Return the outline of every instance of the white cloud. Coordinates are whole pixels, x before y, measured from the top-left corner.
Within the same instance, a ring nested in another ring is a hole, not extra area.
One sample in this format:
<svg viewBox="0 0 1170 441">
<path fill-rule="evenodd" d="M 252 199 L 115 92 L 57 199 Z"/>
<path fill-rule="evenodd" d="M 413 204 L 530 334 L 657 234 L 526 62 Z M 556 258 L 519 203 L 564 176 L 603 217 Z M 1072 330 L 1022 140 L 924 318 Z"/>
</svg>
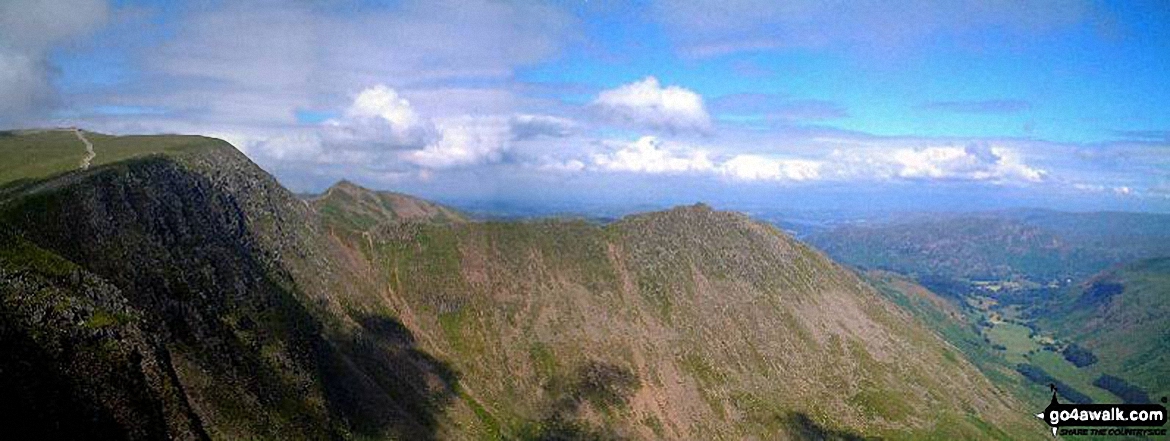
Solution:
<svg viewBox="0 0 1170 441">
<path fill-rule="evenodd" d="M 782 181 L 780 180 L 801 181 L 817 180 L 821 178 L 822 163 L 818 161 L 799 159 L 777 159 L 756 155 L 745 154 L 736 156 L 720 165 L 719 172 L 724 175 L 736 179 L 749 181 L 764 180 Z"/>
<path fill-rule="evenodd" d="M 1130 196 L 1137 195 L 1135 189 L 1129 186 L 1111 186 L 1096 184 L 1075 183 L 1071 186 L 1077 190 L 1094 193 L 1112 193 L 1119 196 Z M 1152 193 L 1156 193 L 1156 189 L 1150 189 Z"/>
<path fill-rule="evenodd" d="M 894 144 L 834 151 L 830 158 L 832 174 L 841 179 L 868 179 L 885 180 L 896 179 L 919 180 L 950 180 L 985 181 L 994 183 L 1021 182 L 1043 182 L 1048 174 L 1046 170 L 1028 165 L 1016 150 L 1000 146 L 990 146 L 976 143 L 965 147 L 949 145 L 904 147 Z"/>
<path fill-rule="evenodd" d="M 919 150 L 913 149 L 897 149 L 892 154 L 892 159 L 901 167 L 897 175 L 904 178 L 941 178 L 954 176 L 958 173 L 976 172 L 981 163 L 978 159 L 968 154 L 964 149 L 955 147 L 932 147 Z"/>
<path fill-rule="evenodd" d="M 612 121 L 673 132 L 693 131 L 698 132 L 707 132 L 710 128 L 711 122 L 700 95 L 690 90 L 676 86 L 662 87 L 657 79 L 651 76 L 636 82 L 600 92 L 592 104 L 604 117 Z"/>
<path fill-rule="evenodd" d="M 342 116 L 325 122 L 326 129 L 324 133 L 327 142 L 331 144 L 349 144 L 351 148 L 359 149 L 386 148 L 418 148 L 435 141 L 438 137 L 432 124 L 418 115 L 408 101 L 400 96 L 395 90 L 383 85 L 376 85 L 360 92 Z"/>
<path fill-rule="evenodd" d="M 572 159 L 563 161 L 547 160 L 547 158 L 544 162 L 537 164 L 535 168 L 539 170 L 545 171 L 564 172 L 573 173 L 582 171 L 586 169 L 586 164 L 580 160 Z"/>
<path fill-rule="evenodd" d="M 360 92 L 345 114 L 350 117 L 360 118 L 371 117 L 381 117 L 397 129 L 401 130 L 416 127 L 421 123 L 420 119 L 407 100 L 400 97 L 396 91 L 384 85 L 378 85 Z"/>
<path fill-rule="evenodd" d="M 990 175 L 994 178 L 1001 178 L 1010 179 L 1017 178 L 1032 182 L 1040 182 L 1049 174 L 1046 170 L 1029 166 L 1024 163 L 1020 154 L 1014 150 L 1001 147 L 993 147 L 989 150 L 997 159 L 995 165 L 995 172 Z"/>
<path fill-rule="evenodd" d="M 409 152 L 405 157 L 407 161 L 426 168 L 442 169 L 498 162 L 510 145 L 511 134 L 506 120 L 499 118 L 467 116 L 443 121 L 437 125 L 441 134 L 440 139 L 421 150 Z"/>
<path fill-rule="evenodd" d="M 704 174 L 744 181 L 807 181 L 821 179 L 822 162 L 803 159 L 783 159 L 751 154 L 736 155 L 720 163 L 708 150 L 661 140 L 653 136 L 644 136 L 633 142 L 621 144 L 608 143 L 612 147 L 617 147 L 614 151 L 593 155 L 592 162 L 594 170 L 646 173 L 651 174 L 674 174 L 689 173 Z M 546 167 L 551 170 L 572 170 L 567 167 Z"/>
<path fill-rule="evenodd" d="M 717 176 L 739 181 L 805 182 L 814 181 L 853 182 L 871 182 L 895 180 L 937 181 L 979 181 L 997 184 L 1010 183 L 1036 183 L 1046 180 L 1047 171 L 1025 163 L 1017 151 L 1005 147 L 973 144 L 966 147 L 950 146 L 907 147 L 896 143 L 844 150 L 839 149 L 826 156 L 819 156 L 812 152 L 793 156 L 793 149 L 778 148 L 772 151 L 788 151 L 784 154 L 736 153 L 736 149 L 721 148 L 722 154 L 717 154 L 713 149 L 696 147 L 664 140 L 653 136 L 645 136 L 633 142 L 618 144 L 609 141 L 610 151 L 592 155 L 591 170 L 651 173 L 696 173 Z"/>
<path fill-rule="evenodd" d="M 423 171 L 455 168 L 499 162 L 511 147 L 513 118 L 498 116 L 464 116 L 433 119 L 416 112 L 411 103 L 395 90 L 383 84 L 367 88 L 355 95 L 352 102 L 340 116 L 323 122 L 317 126 L 283 130 L 269 136 L 249 137 L 237 133 L 231 135 L 241 150 L 260 162 L 301 162 L 310 165 L 337 165 L 367 175 L 371 172 L 400 175 L 411 170 Z"/>
<path fill-rule="evenodd" d="M 622 146 L 615 152 L 593 155 L 593 163 L 601 170 L 614 171 L 656 173 L 708 172 L 716 168 L 705 151 L 682 147 L 671 148 L 664 145 L 658 138 L 651 136 L 644 136 L 635 141 Z"/>
</svg>

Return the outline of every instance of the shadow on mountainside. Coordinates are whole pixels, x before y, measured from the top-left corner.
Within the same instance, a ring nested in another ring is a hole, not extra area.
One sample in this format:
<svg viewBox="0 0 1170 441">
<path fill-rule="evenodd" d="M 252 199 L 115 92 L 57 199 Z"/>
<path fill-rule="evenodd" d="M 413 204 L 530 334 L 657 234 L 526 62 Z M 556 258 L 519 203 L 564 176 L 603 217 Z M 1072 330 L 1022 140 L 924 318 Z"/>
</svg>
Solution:
<svg viewBox="0 0 1170 441">
<path fill-rule="evenodd" d="M 205 178 L 165 159 L 151 158 L 92 168 L 90 177 L 0 205 L 0 223 L 11 225 L 25 240 L 62 257 L 111 283 L 142 316 L 142 326 L 170 362 L 206 432 L 229 438 L 347 438 L 353 434 L 411 439 L 434 438 L 437 418 L 454 397 L 457 377 L 450 367 L 417 348 L 410 332 L 395 320 L 379 317 L 360 317 L 361 329 L 347 333 L 331 331 L 321 319 L 327 312 L 311 310 L 292 275 L 284 268 L 281 258 L 265 248 L 242 201 Z M 104 389 L 126 389 L 128 384 L 101 384 Z M 72 363 L 69 353 L 58 364 Z M 37 328 L 25 332 L 56 332 Z M 89 424 L 65 420 L 63 424 Z"/>
<path fill-rule="evenodd" d="M 579 418 L 582 406 L 589 405 L 597 412 L 606 413 L 627 407 L 630 396 L 640 387 L 640 381 L 635 373 L 622 366 L 591 360 L 580 366 L 570 374 L 552 378 L 545 386 L 546 391 L 552 399 L 546 415 L 539 421 L 533 423 L 520 434 L 520 439 L 548 441 L 591 440 L 616 440 L 629 438 L 613 428 L 592 424 Z"/>
<path fill-rule="evenodd" d="M 439 416 L 451 403 L 457 393 L 458 375 L 450 366 L 418 348 L 413 334 L 397 320 L 381 316 L 364 316 L 359 319 L 362 330 L 338 345 L 340 358 L 334 358 L 333 369 L 349 370 L 347 375 L 327 375 L 321 379 L 330 390 L 330 402 L 340 414 L 363 415 L 362 422 L 354 425 L 354 430 L 362 434 L 392 433 L 396 439 L 434 439 Z M 381 391 L 380 396 L 369 396 L 368 390 Z"/>
<path fill-rule="evenodd" d="M 789 435 L 796 439 L 802 440 L 833 441 L 862 441 L 878 438 L 869 438 L 847 431 L 828 428 L 819 424 L 804 413 L 796 412 L 788 414 L 784 420 L 784 425 L 787 430 Z"/>
<path fill-rule="evenodd" d="M 109 408 L 94 402 L 80 389 L 85 386 L 62 370 L 61 362 L 22 330 L 12 325 L 15 320 L 6 314 L 0 315 L 0 353 L 4 354 L 0 359 L 0 419 L 7 433 L 22 433 L 46 439 L 113 439 L 130 438 L 127 434 L 135 429 L 122 426 Z M 158 409 L 142 408 L 134 405 L 140 403 L 126 403 L 127 407 L 135 407 L 136 415 L 142 419 L 146 437 L 164 438 L 166 427 Z"/>
</svg>

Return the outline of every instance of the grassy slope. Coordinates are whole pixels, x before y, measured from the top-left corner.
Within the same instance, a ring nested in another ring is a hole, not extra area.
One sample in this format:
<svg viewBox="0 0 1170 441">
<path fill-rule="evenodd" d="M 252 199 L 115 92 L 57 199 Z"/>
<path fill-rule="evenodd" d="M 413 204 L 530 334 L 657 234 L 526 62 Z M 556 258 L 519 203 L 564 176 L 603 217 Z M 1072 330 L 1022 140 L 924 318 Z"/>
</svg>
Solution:
<svg viewBox="0 0 1170 441">
<path fill-rule="evenodd" d="M 1101 301 L 1082 301 L 1085 291 L 1077 291 L 1078 296 L 1070 298 L 1067 310 L 1047 321 L 1048 325 L 1097 354 L 1101 371 L 1121 377 L 1143 388 L 1154 398 L 1170 395 L 1170 383 L 1167 379 L 1170 368 L 1170 323 L 1165 319 L 1170 312 L 1170 257 L 1140 261 L 1099 275 L 1086 285 L 1090 286 L 1094 283 L 1118 283 L 1124 288 L 1120 293 Z"/>
<path fill-rule="evenodd" d="M 1014 371 L 1014 363 L 994 350 L 985 341 L 975 320 L 955 304 L 924 288 L 905 277 L 893 273 L 878 271 L 872 271 L 866 274 L 866 278 L 877 287 L 879 291 L 892 301 L 918 317 L 931 329 L 964 355 L 986 375 L 997 384 L 1008 389 L 1018 396 L 1025 397 L 1029 403 L 1045 403 L 1047 397 L 1040 393 L 1035 392 L 1036 388 L 1029 384 Z"/>
<path fill-rule="evenodd" d="M 86 151 L 84 145 L 71 130 L 38 130 L 34 131 L 0 132 L 0 165 L 0 186 L 10 185 L 19 181 L 36 181 L 63 174 L 78 169 Z M 205 151 L 223 142 L 200 136 L 159 135 L 125 136 L 112 136 L 89 132 L 83 132 L 93 145 L 96 155 L 92 162 L 91 167 L 114 163 L 137 157 L 155 154 L 178 156 Z"/>
</svg>

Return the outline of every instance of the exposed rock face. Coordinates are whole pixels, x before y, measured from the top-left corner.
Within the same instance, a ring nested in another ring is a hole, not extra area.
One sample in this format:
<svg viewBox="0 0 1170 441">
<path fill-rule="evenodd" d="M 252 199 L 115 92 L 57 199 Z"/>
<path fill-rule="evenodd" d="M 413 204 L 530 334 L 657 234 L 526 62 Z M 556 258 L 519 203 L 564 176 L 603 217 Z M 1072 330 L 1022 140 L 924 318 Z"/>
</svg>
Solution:
<svg viewBox="0 0 1170 441">
<path fill-rule="evenodd" d="M 28 427 L 66 438 L 97 433 L 106 438 L 573 438 L 776 438 L 882 436 L 1041 437 L 1044 430 L 942 340 L 823 255 L 767 225 L 701 205 L 629 217 L 605 226 L 578 221 L 471 222 L 453 210 L 403 195 L 374 192 L 343 182 L 315 201 L 300 201 L 233 149 L 218 140 L 207 147 L 101 165 L 8 190 L 0 204 L 0 331 L 2 348 L 22 356 L 0 362 L 0 392 L 27 399 L 32 405 L 12 410 L 10 427 Z"/>
</svg>

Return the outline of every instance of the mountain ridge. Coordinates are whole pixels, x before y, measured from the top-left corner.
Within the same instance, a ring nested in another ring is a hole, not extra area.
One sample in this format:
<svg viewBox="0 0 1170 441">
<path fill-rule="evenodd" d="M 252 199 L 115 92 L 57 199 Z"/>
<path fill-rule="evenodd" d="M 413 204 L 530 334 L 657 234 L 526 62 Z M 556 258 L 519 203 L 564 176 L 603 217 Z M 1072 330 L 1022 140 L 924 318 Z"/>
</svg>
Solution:
<svg viewBox="0 0 1170 441">
<path fill-rule="evenodd" d="M 579 220 L 453 222 L 444 209 L 408 201 L 414 217 L 397 215 L 395 201 L 343 186 L 360 197 L 337 201 L 338 216 L 292 194 L 222 140 L 183 155 L 136 155 L 125 161 L 103 162 L 102 148 L 118 141 L 93 135 L 97 157 L 92 168 L 45 179 L 65 179 L 32 193 L 15 193 L 0 204 L 4 236 L 14 251 L 0 255 L 5 311 L 21 318 L 7 332 L 28 337 L 36 346 L 59 340 L 82 345 L 66 327 L 55 327 L 34 319 L 64 297 L 88 294 L 71 280 L 91 273 L 131 310 L 53 312 L 83 316 L 81 328 L 129 326 L 151 330 L 144 344 L 169 364 L 181 396 L 146 389 L 136 398 L 178 410 L 163 419 L 173 438 L 289 437 L 524 438 L 686 438 L 908 436 L 1041 437 L 1042 428 L 957 353 L 847 270 L 777 229 L 744 216 L 699 205 L 629 216 L 604 226 Z M 62 400 L 120 415 L 138 415 L 136 406 L 65 391 Z M 132 418 L 113 419 L 109 431 L 127 438 L 150 438 L 152 433 L 133 430 Z M 114 359 L 94 365 L 95 372 L 139 372 Z M 58 367 L 73 360 L 67 354 L 46 360 L 51 372 L 76 375 Z M 98 382 L 87 387 L 118 392 L 126 389 Z M 38 289 L 20 281 L 30 277 L 49 281 Z M 373 222 L 353 222 L 353 213 L 372 215 Z M 112 342 L 111 353 L 125 353 L 127 346 Z M 10 306 L 28 300 L 33 309 Z"/>
</svg>

